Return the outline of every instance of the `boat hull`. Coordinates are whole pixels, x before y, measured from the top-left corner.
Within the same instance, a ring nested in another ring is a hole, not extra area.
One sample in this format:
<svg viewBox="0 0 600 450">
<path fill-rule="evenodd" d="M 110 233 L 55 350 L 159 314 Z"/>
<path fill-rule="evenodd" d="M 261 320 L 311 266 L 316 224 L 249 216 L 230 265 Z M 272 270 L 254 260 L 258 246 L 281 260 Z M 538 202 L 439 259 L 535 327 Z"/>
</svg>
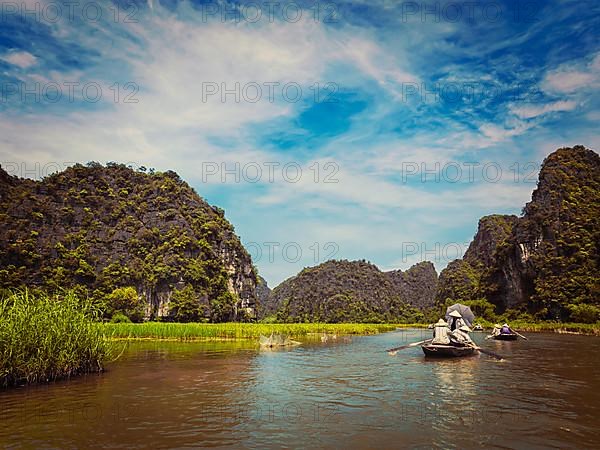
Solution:
<svg viewBox="0 0 600 450">
<path fill-rule="evenodd" d="M 515 334 L 500 334 L 495 336 L 494 335 L 493 339 L 498 340 L 508 341 L 512 341 L 517 340 L 518 336 Z"/>
<path fill-rule="evenodd" d="M 434 345 L 430 344 L 421 346 L 422 349 L 425 355 L 429 357 L 448 358 L 469 356 L 474 354 L 475 350 L 473 347 L 466 346 L 462 347 L 449 345 Z"/>
</svg>

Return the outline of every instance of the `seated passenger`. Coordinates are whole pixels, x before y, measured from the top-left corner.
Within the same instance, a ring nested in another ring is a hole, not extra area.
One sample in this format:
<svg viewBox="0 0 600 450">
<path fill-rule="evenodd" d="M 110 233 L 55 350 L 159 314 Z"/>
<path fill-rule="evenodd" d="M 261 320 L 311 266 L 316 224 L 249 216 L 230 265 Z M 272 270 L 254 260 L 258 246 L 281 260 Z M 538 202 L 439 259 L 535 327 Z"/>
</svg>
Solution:
<svg viewBox="0 0 600 450">
<path fill-rule="evenodd" d="M 495 324 L 491 334 L 491 336 L 496 336 L 500 334 L 500 332 L 501 326 L 499 324 Z"/>
<path fill-rule="evenodd" d="M 500 328 L 500 334 L 513 334 L 513 333 L 512 329 L 508 326 L 509 325 L 505 323 L 502 326 L 501 330 Z"/>
<path fill-rule="evenodd" d="M 458 329 L 451 333 L 451 341 L 453 344 L 464 345 L 472 345 L 473 343 L 468 333 L 471 331 L 469 327 L 464 325 Z"/>
<path fill-rule="evenodd" d="M 458 311 L 454 310 L 449 315 L 451 321 L 450 330 L 453 331 L 457 329 L 461 326 L 466 324 L 462 318 L 462 316 Z"/>
<path fill-rule="evenodd" d="M 450 343 L 449 335 L 449 330 L 446 323 L 442 318 L 435 324 L 433 334 L 432 344 L 441 344 L 446 345 Z"/>
</svg>

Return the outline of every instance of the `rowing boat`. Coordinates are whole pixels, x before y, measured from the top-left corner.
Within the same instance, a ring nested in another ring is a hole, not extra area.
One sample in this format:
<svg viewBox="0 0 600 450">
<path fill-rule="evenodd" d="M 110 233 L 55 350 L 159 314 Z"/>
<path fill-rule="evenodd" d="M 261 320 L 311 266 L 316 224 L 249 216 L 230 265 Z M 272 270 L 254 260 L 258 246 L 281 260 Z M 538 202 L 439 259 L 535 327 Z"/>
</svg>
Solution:
<svg viewBox="0 0 600 450">
<path fill-rule="evenodd" d="M 458 346 L 438 344 L 427 344 L 421 346 L 425 355 L 431 357 L 459 357 L 470 356 L 475 352 L 475 348 L 471 346 Z"/>
<path fill-rule="evenodd" d="M 517 340 L 518 336 L 517 334 L 511 333 L 509 334 L 498 334 L 493 336 L 493 339 L 498 340 L 510 341 Z"/>
</svg>

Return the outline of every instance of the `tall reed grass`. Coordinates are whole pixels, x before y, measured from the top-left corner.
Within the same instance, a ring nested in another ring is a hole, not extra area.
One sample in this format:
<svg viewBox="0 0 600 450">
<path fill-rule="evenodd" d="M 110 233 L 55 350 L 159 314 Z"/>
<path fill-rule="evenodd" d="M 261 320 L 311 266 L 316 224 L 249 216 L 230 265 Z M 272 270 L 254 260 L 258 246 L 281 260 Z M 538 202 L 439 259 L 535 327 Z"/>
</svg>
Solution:
<svg viewBox="0 0 600 450">
<path fill-rule="evenodd" d="M 66 293 L 59 297 L 52 297 L 42 294 L 33 295 L 26 290 L 9 294 L 0 299 L 0 387 L 22 384 L 50 381 L 83 373 L 101 371 L 103 361 L 110 353 L 110 342 L 95 322 L 97 313 L 89 301 L 79 299 L 72 293 Z"/>
<path fill-rule="evenodd" d="M 106 334 L 116 338 L 133 339 L 210 340 L 248 339 L 255 339 L 261 335 L 282 334 L 294 337 L 304 336 L 310 333 L 345 334 L 373 334 L 395 330 L 398 325 L 390 324 L 353 324 L 349 323 L 339 324 L 304 323 L 278 324 L 224 323 L 213 324 L 207 323 L 177 323 L 147 322 L 142 324 L 124 323 L 109 323 L 101 325 Z"/>
</svg>

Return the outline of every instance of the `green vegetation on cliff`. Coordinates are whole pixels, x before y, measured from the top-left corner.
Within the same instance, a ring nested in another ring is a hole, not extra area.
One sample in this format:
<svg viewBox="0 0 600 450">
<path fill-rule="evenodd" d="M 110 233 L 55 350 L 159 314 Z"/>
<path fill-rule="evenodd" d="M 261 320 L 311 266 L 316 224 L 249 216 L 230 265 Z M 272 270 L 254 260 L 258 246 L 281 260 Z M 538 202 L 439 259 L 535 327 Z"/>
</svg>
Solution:
<svg viewBox="0 0 600 450">
<path fill-rule="evenodd" d="M 265 279 L 259 275 L 257 278 L 256 294 L 258 303 L 258 308 L 257 315 L 259 319 L 263 319 L 267 316 L 274 314 L 276 311 L 277 306 L 274 302 L 274 300 L 271 296 L 271 292 L 272 292 Z"/>
<path fill-rule="evenodd" d="M 593 151 L 580 146 L 558 149 L 546 158 L 540 172 L 538 185 L 532 196 L 532 200 L 524 208 L 522 217 L 508 216 L 490 216 L 481 218 L 478 231 L 463 259 L 452 262 L 441 274 L 436 301 L 438 306 L 457 301 L 474 304 L 488 315 L 508 313 L 509 316 L 535 320 L 556 320 L 594 323 L 600 319 L 600 157 Z"/>
<path fill-rule="evenodd" d="M 209 319 L 214 321 L 241 320 L 251 315 L 255 300 L 256 275 L 249 256 L 221 209 L 209 205 L 174 172 L 156 173 L 136 172 L 122 165 L 90 163 L 86 166 L 77 165 L 39 181 L 10 177 L 0 168 L 0 288 L 31 287 L 51 294 L 73 288 L 83 296 L 89 296 L 102 305 L 105 317 L 128 318 L 136 322 L 145 317 L 185 320 Z M 172 295 L 179 303 L 175 311 L 169 305 Z"/>
<path fill-rule="evenodd" d="M 386 272 L 386 274 L 401 297 L 403 299 L 412 306 L 422 310 L 426 310 L 434 306 L 434 301 L 438 286 L 438 275 L 433 264 L 427 260 L 416 264 L 405 271 L 397 270 Z"/>
<path fill-rule="evenodd" d="M 332 260 L 315 267 L 306 268 L 297 275 L 283 282 L 272 291 L 270 301 L 277 309 L 277 320 L 283 322 L 326 322 L 330 323 L 349 322 L 391 323 L 404 322 L 417 322 L 423 319 L 423 315 L 417 310 L 408 305 L 386 273 L 380 271 L 376 266 L 365 261 Z"/>
<path fill-rule="evenodd" d="M 595 152 L 579 147 L 571 149 L 560 149 L 547 158 L 540 173 L 538 187 L 524 210 L 524 215 L 515 232 L 517 242 L 523 242 L 528 253 L 522 255 L 533 276 L 533 291 L 530 301 L 533 308 L 552 317 L 568 318 L 573 315 L 585 318 L 585 312 L 593 309 L 596 320 L 600 320 L 600 158 Z"/>
</svg>

